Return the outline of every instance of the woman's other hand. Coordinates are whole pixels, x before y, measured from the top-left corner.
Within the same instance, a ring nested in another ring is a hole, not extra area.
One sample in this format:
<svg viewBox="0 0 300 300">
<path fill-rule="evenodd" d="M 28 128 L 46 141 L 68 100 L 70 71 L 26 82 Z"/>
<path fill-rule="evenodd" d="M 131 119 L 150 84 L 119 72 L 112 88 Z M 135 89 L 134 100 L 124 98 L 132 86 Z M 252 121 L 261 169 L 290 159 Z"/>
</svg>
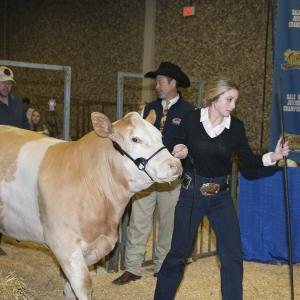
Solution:
<svg viewBox="0 0 300 300">
<path fill-rule="evenodd" d="M 280 138 L 277 143 L 276 147 L 273 153 L 271 153 L 271 158 L 272 162 L 275 162 L 280 160 L 284 157 L 288 156 L 289 150 L 288 142 L 285 142 L 282 146 L 282 138 Z"/>
</svg>

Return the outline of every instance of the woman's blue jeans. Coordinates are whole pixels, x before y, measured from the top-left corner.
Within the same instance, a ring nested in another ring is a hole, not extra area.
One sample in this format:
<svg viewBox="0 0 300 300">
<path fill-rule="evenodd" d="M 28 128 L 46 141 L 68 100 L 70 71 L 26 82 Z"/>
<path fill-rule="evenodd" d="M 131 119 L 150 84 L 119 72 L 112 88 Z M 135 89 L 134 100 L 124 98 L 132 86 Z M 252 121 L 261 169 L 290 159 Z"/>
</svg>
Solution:
<svg viewBox="0 0 300 300">
<path fill-rule="evenodd" d="M 215 233 L 217 241 L 217 253 L 220 259 L 221 265 L 221 289 L 223 300 L 242 300 L 243 262 L 239 224 L 231 196 L 229 190 L 219 192 L 218 194 L 210 196 L 203 196 L 199 190 L 199 186 L 207 182 L 213 182 L 209 179 L 197 176 L 193 201 L 193 183 L 191 183 L 188 189 L 182 188 L 175 212 L 175 220 L 171 248 L 163 263 L 158 274 L 154 300 L 173 300 L 175 296 L 177 289 L 183 277 L 184 269 L 187 259 L 196 236 L 197 229 L 204 216 L 206 215 Z M 224 183 L 227 177 L 213 178 L 214 183 Z"/>
</svg>

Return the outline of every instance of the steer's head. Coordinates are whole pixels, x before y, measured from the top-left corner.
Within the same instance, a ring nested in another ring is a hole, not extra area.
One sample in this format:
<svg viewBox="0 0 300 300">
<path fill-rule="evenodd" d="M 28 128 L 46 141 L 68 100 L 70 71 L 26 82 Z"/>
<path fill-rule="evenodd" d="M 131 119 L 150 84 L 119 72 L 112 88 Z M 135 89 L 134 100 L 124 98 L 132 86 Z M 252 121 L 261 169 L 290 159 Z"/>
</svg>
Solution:
<svg viewBox="0 0 300 300">
<path fill-rule="evenodd" d="M 120 148 L 127 154 L 123 154 L 124 159 L 127 169 L 134 178 L 135 181 L 149 185 L 154 182 L 169 182 L 174 180 L 181 174 L 182 170 L 180 160 L 174 158 L 166 148 L 165 148 L 160 151 L 157 151 L 163 147 L 161 134 L 159 130 L 154 127 L 151 123 L 141 117 L 138 113 L 133 112 L 128 114 L 124 117 L 112 124 L 107 117 L 100 113 L 92 113 L 92 121 L 95 132 L 102 137 L 107 137 L 118 144 Z M 139 169 L 134 161 L 138 158 L 150 159 L 146 162 L 145 171 Z M 157 152 L 151 159 L 150 157 L 156 152 Z M 119 151 L 114 149 L 111 151 Z M 132 157 L 133 161 L 128 157 Z"/>
</svg>

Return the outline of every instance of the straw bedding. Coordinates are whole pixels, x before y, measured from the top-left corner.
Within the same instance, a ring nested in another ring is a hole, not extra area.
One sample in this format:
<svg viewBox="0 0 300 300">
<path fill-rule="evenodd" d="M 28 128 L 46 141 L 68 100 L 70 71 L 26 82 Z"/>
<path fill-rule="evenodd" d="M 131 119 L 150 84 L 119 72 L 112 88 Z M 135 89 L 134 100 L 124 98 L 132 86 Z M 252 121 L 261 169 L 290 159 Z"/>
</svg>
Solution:
<svg viewBox="0 0 300 300">
<path fill-rule="evenodd" d="M 34 299 L 45 300 L 63 300 L 62 290 L 64 285 L 64 280 L 59 273 L 59 269 L 53 256 L 47 249 L 30 243 L 19 243 L 5 237 L 1 246 L 6 252 L 7 256 L 0 256 L 0 300 L 11 300 L 15 299 L 30 300 Z M 274 265 L 245 262 L 244 295 L 244 300 L 290 300 L 289 271 L 287 265 Z M 221 300 L 219 285 L 219 267 L 216 257 L 201 258 L 196 262 L 187 265 L 184 279 L 175 300 L 194 300 L 198 299 L 213 300 Z M 155 286 L 156 280 L 152 275 L 152 267 L 144 267 L 142 279 L 123 286 L 115 286 L 110 282 L 123 272 L 113 273 L 108 273 L 102 268 L 92 271 L 92 277 L 94 290 L 92 299 L 115 300 L 142 300 L 153 299 L 153 293 Z M 295 299 L 300 299 L 300 265 L 294 265 Z"/>
</svg>

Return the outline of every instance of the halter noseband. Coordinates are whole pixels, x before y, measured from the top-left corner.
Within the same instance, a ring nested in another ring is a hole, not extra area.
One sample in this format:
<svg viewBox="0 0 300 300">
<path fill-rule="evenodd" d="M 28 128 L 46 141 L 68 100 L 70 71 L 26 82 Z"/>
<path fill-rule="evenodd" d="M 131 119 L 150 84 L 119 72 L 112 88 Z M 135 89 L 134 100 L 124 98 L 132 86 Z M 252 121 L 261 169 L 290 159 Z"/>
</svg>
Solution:
<svg viewBox="0 0 300 300">
<path fill-rule="evenodd" d="M 151 158 L 152 158 L 156 155 L 161 151 L 167 147 L 163 146 L 160 148 L 155 152 L 147 159 L 140 157 L 136 159 L 132 158 L 117 142 L 113 141 L 112 140 L 113 146 L 121 155 L 123 155 L 127 156 L 130 160 L 134 162 L 138 169 L 145 172 L 152 181 L 154 181 L 153 179 L 145 169 L 147 164 Z"/>
</svg>

